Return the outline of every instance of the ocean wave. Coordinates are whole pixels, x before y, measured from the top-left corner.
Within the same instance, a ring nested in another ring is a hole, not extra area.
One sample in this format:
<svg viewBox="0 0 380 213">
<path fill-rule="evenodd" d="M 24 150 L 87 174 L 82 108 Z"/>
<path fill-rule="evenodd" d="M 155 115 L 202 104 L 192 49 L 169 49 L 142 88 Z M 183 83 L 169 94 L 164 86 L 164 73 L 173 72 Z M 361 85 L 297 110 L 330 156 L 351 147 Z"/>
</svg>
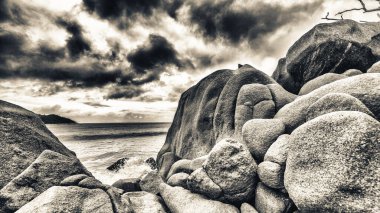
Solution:
<svg viewBox="0 0 380 213">
<path fill-rule="evenodd" d="M 86 135 L 77 135 L 73 136 L 73 139 L 78 140 L 89 140 L 108 139 L 129 138 L 134 137 L 153 136 L 162 135 L 168 133 L 166 132 L 134 132 L 130 133 L 124 133 L 114 134 L 116 133 L 104 134 Z"/>
</svg>

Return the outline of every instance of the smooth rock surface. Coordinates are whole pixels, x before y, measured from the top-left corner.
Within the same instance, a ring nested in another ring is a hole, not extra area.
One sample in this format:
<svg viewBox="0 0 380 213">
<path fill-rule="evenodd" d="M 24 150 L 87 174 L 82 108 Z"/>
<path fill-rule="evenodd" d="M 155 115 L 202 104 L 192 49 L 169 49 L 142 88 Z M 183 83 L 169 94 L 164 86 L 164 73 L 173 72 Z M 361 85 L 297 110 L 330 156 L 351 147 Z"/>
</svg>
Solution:
<svg viewBox="0 0 380 213">
<path fill-rule="evenodd" d="M 313 119 L 321 115 L 336 111 L 357 111 L 365 113 L 373 117 L 375 117 L 371 111 L 358 99 L 348 94 L 342 93 L 331 93 L 324 96 L 311 105 L 307 110 L 307 112 L 306 119 L 309 120 Z"/>
<path fill-rule="evenodd" d="M 92 189 L 100 188 L 101 189 L 106 189 L 107 187 L 101 183 L 101 182 L 93 177 L 90 177 L 86 178 L 82 180 L 78 183 L 78 186 L 85 188 Z"/>
<path fill-rule="evenodd" d="M 25 205 L 16 212 L 19 213 L 45 213 L 49 212 L 70 213 L 76 212 L 91 213 L 104 213 L 113 212 L 112 204 L 110 199 L 108 195 L 103 190 L 99 189 L 87 189 L 74 186 L 62 187 L 64 186 L 53 186 L 41 194 L 33 200 Z"/>
<path fill-rule="evenodd" d="M 285 132 L 285 127 L 282 121 L 278 119 L 253 119 L 245 123 L 243 127 L 243 137 L 244 141 L 252 155 L 258 163 L 263 160 L 264 156 L 269 148 L 275 141 L 279 136 Z"/>
<path fill-rule="evenodd" d="M 258 175 L 260 179 L 265 185 L 275 189 L 279 189 L 284 188 L 284 172 L 285 168 L 277 163 L 276 163 L 269 161 L 264 161 L 258 165 Z"/>
<path fill-rule="evenodd" d="M 89 176 L 84 174 L 75 174 L 77 175 L 73 175 L 68 177 L 61 181 L 60 185 L 63 186 L 77 186 L 79 182 L 86 178 L 90 177 Z"/>
<path fill-rule="evenodd" d="M 128 192 L 122 195 L 122 197 L 126 197 L 126 195 L 129 199 L 134 213 L 164 213 L 168 212 L 165 205 L 160 197 L 154 194 L 142 191 L 138 192 Z"/>
<path fill-rule="evenodd" d="M 344 93 L 349 94 L 358 99 L 365 104 L 368 109 L 378 118 L 380 115 L 380 73 L 367 73 L 369 74 L 364 74 L 350 77 L 345 79 L 339 80 L 324 86 L 306 95 L 298 97 L 296 100 L 286 105 L 278 111 L 274 118 L 279 119 L 283 121 L 286 127 L 286 133 L 290 133 L 296 128 L 306 122 L 307 109 L 315 102 L 320 98 L 327 94 L 332 93 Z"/>
<path fill-rule="evenodd" d="M 182 159 L 177 161 L 171 166 L 171 167 L 168 173 L 167 178 L 169 178 L 174 174 L 182 172 L 190 174 L 194 170 L 191 167 L 191 160 L 186 159 Z"/>
<path fill-rule="evenodd" d="M 179 186 L 184 188 L 187 189 L 187 180 L 190 175 L 186 173 L 180 172 L 182 173 L 177 173 L 173 175 L 167 180 L 167 184 L 169 184 L 171 186 Z"/>
<path fill-rule="evenodd" d="M 369 115 L 360 112 L 344 111 L 339 111 L 326 114 L 318 117 L 297 128 L 291 135 L 285 173 L 285 186 L 290 196 L 301 212 L 375 212 L 380 209 L 380 205 L 377 201 L 380 196 L 380 175 L 379 171 L 380 163 L 380 123 Z"/>
<path fill-rule="evenodd" d="M 3 204 L 0 208 L 3 211 L 15 211 L 52 186 L 59 185 L 62 180 L 74 174 L 84 174 L 91 175 L 84 166 L 80 163 L 78 159 L 60 154 L 49 150 L 44 150 L 41 154 L 29 167 L 0 190 L 0 203 Z"/>
<path fill-rule="evenodd" d="M 172 213 L 202 213 L 206 212 L 211 213 L 239 213 L 238 209 L 232 205 L 226 204 L 219 201 L 211 200 L 201 195 L 193 193 L 180 187 L 172 187 L 166 184 L 160 184 L 160 193 L 166 204 Z"/>
<path fill-rule="evenodd" d="M 253 196 L 257 178 L 257 165 L 246 146 L 232 139 L 224 139 L 215 145 L 209 154 L 209 156 L 203 166 L 205 171 L 212 181 L 222 189 L 223 193 L 223 198 L 229 202 L 243 202 L 248 200 Z"/>
<path fill-rule="evenodd" d="M 281 85 L 277 84 L 269 84 L 266 86 L 270 89 L 274 103 L 275 103 L 276 112 L 280 109 L 285 105 L 293 101 L 297 98 L 297 95 L 291 93 L 285 90 Z"/>
<path fill-rule="evenodd" d="M 216 199 L 222 195 L 222 190 L 218 185 L 213 182 L 204 170 L 203 168 L 200 168 L 196 170 L 188 177 L 187 184 L 188 188 L 191 192 L 198 193 L 204 195 L 213 199 Z"/>
<path fill-rule="evenodd" d="M 269 148 L 264 157 L 264 161 L 269 161 L 277 163 L 282 166 L 284 166 L 286 163 L 288 148 L 289 139 L 290 135 L 284 134 L 285 135 L 280 135 L 277 139 Z"/>
<path fill-rule="evenodd" d="M 341 74 L 348 76 L 349 77 L 357 75 L 363 74 L 363 72 L 357 69 L 350 69 L 348 70 Z"/>
<path fill-rule="evenodd" d="M 326 74 L 319 76 L 311 80 L 304 84 L 300 91 L 298 95 L 304 95 L 309 93 L 314 90 L 319 88 L 320 87 L 333 82 L 339 80 L 346 78 L 347 78 L 347 76 L 339 74 L 331 73 L 326 73 Z"/>
<path fill-rule="evenodd" d="M 75 157 L 75 154 L 64 146 L 46 127 L 40 118 L 34 113 L 16 105 L 0 100 L 0 150 L 0 162 L 8 162 L 0 164 L 0 189 L 3 187 L 15 177 L 24 171 L 43 151 L 48 149 L 68 156 Z"/>
</svg>

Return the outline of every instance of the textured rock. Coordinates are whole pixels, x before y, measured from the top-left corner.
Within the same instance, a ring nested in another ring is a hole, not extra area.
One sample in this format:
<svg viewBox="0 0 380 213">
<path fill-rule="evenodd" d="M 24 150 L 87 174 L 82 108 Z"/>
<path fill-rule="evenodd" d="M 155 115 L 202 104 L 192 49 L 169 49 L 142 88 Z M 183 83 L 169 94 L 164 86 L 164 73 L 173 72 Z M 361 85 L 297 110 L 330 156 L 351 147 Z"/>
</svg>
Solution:
<svg viewBox="0 0 380 213">
<path fill-rule="evenodd" d="M 367 73 L 380 73 L 380 62 L 377 62 L 373 64 L 367 71 Z"/>
<path fill-rule="evenodd" d="M 187 180 L 189 176 L 189 174 L 185 173 L 177 173 L 173 175 L 168 179 L 167 184 L 171 185 L 172 186 L 179 186 L 184 188 L 187 189 Z"/>
<path fill-rule="evenodd" d="M 74 186 L 78 185 L 78 183 L 84 179 L 89 177 L 88 175 L 82 174 L 75 174 L 77 175 L 73 175 L 68 177 L 61 181 L 60 185 L 63 186 Z"/>
<path fill-rule="evenodd" d="M 363 102 L 366 106 L 375 116 L 379 118 L 380 114 L 380 92 L 379 88 L 380 82 L 380 74 L 376 73 L 372 73 L 366 74 L 359 75 L 336 81 L 318 89 L 306 95 L 299 97 L 294 101 L 286 105 L 278 111 L 274 118 L 281 119 L 285 124 L 287 133 L 291 132 L 306 121 L 307 109 L 315 102 L 320 98 L 327 94 L 332 93 L 344 93 L 349 94 L 353 96 Z"/>
<path fill-rule="evenodd" d="M 123 198 L 127 196 L 130 201 L 130 204 L 133 209 L 133 213 L 163 213 L 168 212 L 165 206 L 165 205 L 160 197 L 154 194 L 142 191 L 138 192 L 128 192 L 122 195 Z"/>
<path fill-rule="evenodd" d="M 111 165 L 107 167 L 107 171 L 108 170 L 112 171 L 117 172 L 121 169 L 124 168 L 125 163 L 130 159 L 127 157 L 123 157 L 125 158 L 122 158 L 118 160 L 114 163 Z"/>
<path fill-rule="evenodd" d="M 373 117 L 375 117 L 371 111 L 358 99 L 350 95 L 342 93 L 331 93 L 324 96 L 311 105 L 307 110 L 306 119 L 309 120 L 313 119 L 321 115 L 336 111 L 357 111 L 365 113 Z"/>
<path fill-rule="evenodd" d="M 278 192 L 267 187 L 264 184 L 260 183 L 257 186 L 257 188 L 255 196 L 255 207 L 258 212 L 263 213 L 274 213 L 293 212 L 287 210 L 292 209 L 292 203 L 290 199 L 280 192 Z"/>
<path fill-rule="evenodd" d="M 202 156 L 192 160 L 190 166 L 193 171 L 195 171 L 197 169 L 201 168 L 203 164 L 206 160 L 208 156 L 209 155 L 204 155 L 206 156 Z"/>
<path fill-rule="evenodd" d="M 280 109 L 285 105 L 293 101 L 297 98 L 297 95 L 295 95 L 285 90 L 281 85 L 277 84 L 269 84 L 266 86 L 270 89 L 274 103 L 275 103 L 276 112 Z"/>
<path fill-rule="evenodd" d="M 222 190 L 218 185 L 213 182 L 204 170 L 203 168 L 199 168 L 190 175 L 187 182 L 188 189 L 192 192 L 198 193 L 204 195 L 213 199 L 215 199 L 219 198 L 222 194 Z"/>
<path fill-rule="evenodd" d="M 363 74 L 363 72 L 357 69 L 350 69 L 346 71 L 342 74 L 347 76 L 349 77 L 357 75 Z"/>
<path fill-rule="evenodd" d="M 314 90 L 319 88 L 320 87 L 333 82 L 339 80 L 346 78 L 347 78 L 347 76 L 340 74 L 330 73 L 326 73 L 326 74 L 319 76 L 311 80 L 304 84 L 302 88 L 300 90 L 299 95 L 304 95 L 309 93 Z"/>
<path fill-rule="evenodd" d="M 258 213 L 256 209 L 254 207 L 247 203 L 243 203 L 240 208 L 240 212 L 243 213 Z"/>
<path fill-rule="evenodd" d="M 0 189 L 6 185 L 10 181 L 26 169 L 43 151 L 47 149 L 69 156 L 75 157 L 74 153 L 66 148 L 46 127 L 40 118 L 32 112 L 18 106 L 0 100 L 0 150 L 0 162 L 8 162 L 0 164 Z"/>
<path fill-rule="evenodd" d="M 84 174 L 91 175 L 76 158 L 66 156 L 49 150 L 44 150 L 41 154 L 29 167 L 0 190 L 0 201 L 1 205 L 0 210 L 5 211 L 15 211 L 52 186 L 59 185 L 61 181 L 65 178 L 75 174 Z"/>
<path fill-rule="evenodd" d="M 112 186 L 123 190 L 125 192 L 141 191 L 140 184 L 140 179 L 136 178 L 129 178 L 125 179 L 121 179 L 112 184 Z"/>
<path fill-rule="evenodd" d="M 374 63 L 379 60 L 380 50 L 378 43 L 378 35 L 380 31 L 380 23 L 376 22 L 368 23 L 360 23 L 350 20 L 343 20 L 335 22 L 319 24 L 305 34 L 296 42 L 295 42 L 287 52 L 286 59 L 280 60 L 277 68 L 273 74 L 273 78 L 286 89 L 294 93 L 298 93 L 299 89 L 307 82 L 327 72 L 340 74 L 349 69 L 357 69 L 364 72 Z"/>
<path fill-rule="evenodd" d="M 285 134 L 280 136 L 279 136 L 275 142 L 270 146 L 264 157 L 264 161 L 270 161 L 276 163 L 277 163 L 282 166 L 284 166 L 286 162 L 288 149 L 288 144 L 290 135 Z"/>
<path fill-rule="evenodd" d="M 280 164 L 268 161 L 264 161 L 258 165 L 258 175 L 260 179 L 265 185 L 275 189 L 279 189 L 284 188 L 284 172 L 285 168 L 282 166 Z"/>
<path fill-rule="evenodd" d="M 167 178 L 169 178 L 174 174 L 182 172 L 190 174 L 194 170 L 191 167 L 191 160 L 183 159 L 176 161 L 171 167 L 168 173 Z"/>
<path fill-rule="evenodd" d="M 246 146 L 232 139 L 224 139 L 214 146 L 210 153 L 208 158 L 204 164 L 203 167 L 210 179 L 222 189 L 223 193 L 223 199 L 224 199 L 230 202 L 243 202 L 248 200 L 252 197 L 256 183 L 256 177 L 257 165 Z"/>
<path fill-rule="evenodd" d="M 258 163 L 263 160 L 264 156 L 268 149 L 272 144 L 279 136 L 285 132 L 285 127 L 282 121 L 278 119 L 253 119 L 245 123 L 243 127 L 243 138 L 245 143 L 249 149 L 252 155 Z"/>
<path fill-rule="evenodd" d="M 108 187 L 104 185 L 98 180 L 93 177 L 89 177 L 87 178 L 86 178 L 82 180 L 78 183 L 78 186 L 85 188 L 92 189 L 100 188 L 101 189 L 105 189 Z"/>
<path fill-rule="evenodd" d="M 211 200 L 201 195 L 192 193 L 190 191 L 186 190 L 181 187 L 172 187 L 166 184 L 160 184 L 160 193 L 166 204 L 172 213 L 195 213 L 199 212 L 199 213 L 203 212 L 214 213 L 238 213 L 239 211 L 237 208 L 231 205 L 220 202 L 219 201 Z"/>
<path fill-rule="evenodd" d="M 158 194 L 159 192 L 159 185 L 164 182 L 161 177 L 157 172 L 158 171 L 152 171 L 147 174 L 143 176 L 139 183 L 141 190 L 155 194 Z"/>
<path fill-rule="evenodd" d="M 285 186 L 290 196 L 301 212 L 375 212 L 379 210 L 380 206 L 378 199 L 380 195 L 380 174 L 378 169 L 380 166 L 380 123 L 376 120 L 368 115 L 360 112 L 344 111 L 339 111 L 320 116 L 312 120 L 297 128 L 291 135 L 291 140 L 289 146 L 288 156 L 285 174 Z"/>
<path fill-rule="evenodd" d="M 267 75 L 248 65 L 245 65 L 234 71 L 230 70 L 220 70 L 213 73 L 205 78 L 182 94 L 171 128 L 169 129 L 165 143 L 158 154 L 157 159 L 159 170 L 167 169 L 167 165 L 162 166 L 164 153 L 170 153 L 182 159 L 194 159 L 201 156 L 207 155 L 217 141 L 229 136 L 233 136 L 235 127 L 235 110 L 237 97 L 241 87 L 244 85 L 253 83 L 272 84 L 276 82 Z"/>
<path fill-rule="evenodd" d="M 33 200 L 25 205 L 16 212 L 21 213 L 31 213 L 29 212 L 38 213 L 54 212 L 67 213 L 79 212 L 88 213 L 98 213 L 113 212 L 112 204 L 110 199 L 107 193 L 100 189 L 87 189 L 74 186 L 62 187 L 64 186 L 53 186 L 41 194 Z"/>
</svg>

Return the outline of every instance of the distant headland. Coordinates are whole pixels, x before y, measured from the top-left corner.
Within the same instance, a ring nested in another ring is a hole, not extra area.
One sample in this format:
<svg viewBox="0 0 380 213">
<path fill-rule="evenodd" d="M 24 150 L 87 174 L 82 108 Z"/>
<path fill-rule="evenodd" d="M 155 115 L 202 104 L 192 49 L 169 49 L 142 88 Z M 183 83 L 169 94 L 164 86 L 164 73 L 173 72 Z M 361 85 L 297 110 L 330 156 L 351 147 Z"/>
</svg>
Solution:
<svg viewBox="0 0 380 213">
<path fill-rule="evenodd" d="M 68 118 L 62 117 L 58 115 L 54 114 L 43 115 L 39 114 L 39 116 L 44 123 L 47 124 L 73 124 L 77 123 L 77 122 Z"/>
</svg>

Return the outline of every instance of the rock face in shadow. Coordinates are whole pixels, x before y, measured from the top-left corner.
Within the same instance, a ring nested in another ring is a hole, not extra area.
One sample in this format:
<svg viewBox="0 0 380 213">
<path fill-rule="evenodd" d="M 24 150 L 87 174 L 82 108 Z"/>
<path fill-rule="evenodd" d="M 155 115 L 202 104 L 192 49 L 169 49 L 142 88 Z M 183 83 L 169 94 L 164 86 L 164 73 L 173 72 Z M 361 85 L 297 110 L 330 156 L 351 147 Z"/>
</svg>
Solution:
<svg viewBox="0 0 380 213">
<path fill-rule="evenodd" d="M 174 155 L 180 158 L 193 159 L 205 155 L 210 151 L 217 141 L 226 137 L 234 135 L 235 123 L 235 112 L 237 97 L 241 87 L 244 85 L 253 83 L 270 84 L 276 83 L 272 78 L 262 72 L 248 65 L 245 65 L 234 71 L 230 70 L 220 70 L 213 73 L 205 78 L 182 94 L 172 125 L 168 132 L 165 144 L 160 151 L 157 158 L 157 162 L 160 170 L 164 170 L 168 168 L 162 168 L 163 160 L 162 156 L 166 153 L 170 152 Z"/>
<path fill-rule="evenodd" d="M 0 150 L 0 162 L 7 162 L 0 164 L 0 188 L 1 188 L 15 177 L 25 170 L 44 150 L 48 149 L 61 154 L 75 158 L 75 154 L 64 146 L 46 127 L 40 118 L 35 114 L 21 107 L 0 100 Z"/>
<path fill-rule="evenodd" d="M 330 72 L 339 74 L 344 72 L 349 69 L 357 69 L 365 73 L 373 64 L 380 59 L 380 22 L 366 23 L 360 23 L 350 20 L 336 21 L 338 22 L 319 24 L 305 34 L 289 49 L 285 58 L 280 60 L 276 69 L 272 76 L 280 84 L 287 90 L 296 94 L 305 83 L 323 74 Z"/>
<path fill-rule="evenodd" d="M 75 121 L 68 118 L 62 117 L 58 115 L 52 114 L 48 114 L 50 115 L 38 115 L 45 124 L 73 124 L 77 123 Z"/>
</svg>

